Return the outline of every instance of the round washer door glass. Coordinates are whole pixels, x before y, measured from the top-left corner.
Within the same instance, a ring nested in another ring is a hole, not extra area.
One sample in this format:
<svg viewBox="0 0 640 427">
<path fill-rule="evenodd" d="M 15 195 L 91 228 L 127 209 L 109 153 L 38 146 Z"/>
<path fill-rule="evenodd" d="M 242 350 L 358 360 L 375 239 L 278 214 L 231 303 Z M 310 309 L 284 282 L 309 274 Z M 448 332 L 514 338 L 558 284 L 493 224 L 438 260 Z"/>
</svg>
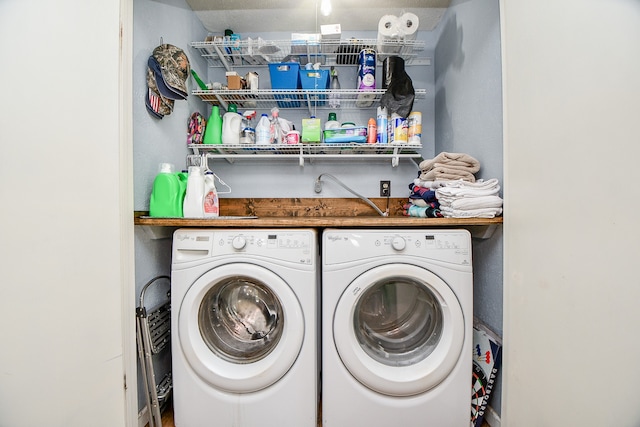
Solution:
<svg viewBox="0 0 640 427">
<path fill-rule="evenodd" d="M 205 295 L 199 309 L 199 328 L 205 342 L 210 349 L 225 360 L 236 363 L 251 363 L 261 359 L 270 353 L 280 340 L 285 322 L 283 309 L 278 296 L 262 282 L 246 276 L 237 276 L 224 279 L 215 284 Z"/>
<path fill-rule="evenodd" d="M 213 268 L 196 280 L 186 292 L 178 309 L 178 339 L 180 347 L 189 367 L 203 380 L 213 387 L 236 393 L 247 393 L 261 390 L 275 383 L 287 373 L 297 358 L 302 347 L 304 332 L 304 318 L 301 306 L 294 292 L 282 278 L 269 270 L 252 264 L 234 263 Z"/>
<path fill-rule="evenodd" d="M 336 347 L 342 361 L 352 376 L 364 385 L 378 393 L 394 396 L 409 396 L 426 392 L 444 380 L 454 368 L 461 354 L 465 336 L 463 312 L 457 298 L 448 285 L 439 277 L 426 269 L 406 264 L 389 264 L 374 268 L 357 277 L 347 288 L 338 301 L 334 314 L 333 333 Z"/>
</svg>

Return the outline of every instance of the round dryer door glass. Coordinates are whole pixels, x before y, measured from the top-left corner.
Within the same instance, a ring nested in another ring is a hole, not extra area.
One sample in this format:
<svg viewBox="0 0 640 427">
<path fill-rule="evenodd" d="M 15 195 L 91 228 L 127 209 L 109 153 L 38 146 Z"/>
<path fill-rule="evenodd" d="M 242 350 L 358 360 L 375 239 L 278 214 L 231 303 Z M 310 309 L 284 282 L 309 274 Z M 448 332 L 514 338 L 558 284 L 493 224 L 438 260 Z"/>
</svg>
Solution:
<svg viewBox="0 0 640 427">
<path fill-rule="evenodd" d="M 434 294 L 425 286 L 408 277 L 389 277 L 373 285 L 363 293 L 354 310 L 354 330 L 360 346 L 373 359 L 383 364 L 391 366 L 404 366 L 416 364 L 431 354 L 439 342 L 443 329 L 443 317 L 439 302 Z"/>
<path fill-rule="evenodd" d="M 276 347 L 282 335 L 284 320 L 282 305 L 277 296 L 265 285 L 257 280 L 242 276 L 236 276 L 224 280 L 218 283 L 209 290 L 204 297 L 199 309 L 198 321 L 200 331 L 205 342 L 210 349 L 221 358 L 234 363 L 252 363 L 265 357 Z"/>
</svg>

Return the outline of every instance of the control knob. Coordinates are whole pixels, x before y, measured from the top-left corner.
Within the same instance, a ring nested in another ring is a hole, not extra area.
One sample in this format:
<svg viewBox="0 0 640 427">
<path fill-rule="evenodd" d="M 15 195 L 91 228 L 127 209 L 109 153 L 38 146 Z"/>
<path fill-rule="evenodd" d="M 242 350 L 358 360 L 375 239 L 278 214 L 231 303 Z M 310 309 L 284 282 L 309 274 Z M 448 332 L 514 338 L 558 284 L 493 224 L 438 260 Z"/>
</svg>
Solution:
<svg viewBox="0 0 640 427">
<path fill-rule="evenodd" d="M 406 244 L 405 239 L 399 236 L 395 236 L 392 241 L 391 244 L 392 248 L 397 251 L 401 251 L 406 248 Z"/>
<path fill-rule="evenodd" d="M 242 236 L 237 236 L 233 238 L 232 243 L 232 247 L 237 250 L 239 250 L 243 249 L 246 245 L 246 239 Z"/>
</svg>

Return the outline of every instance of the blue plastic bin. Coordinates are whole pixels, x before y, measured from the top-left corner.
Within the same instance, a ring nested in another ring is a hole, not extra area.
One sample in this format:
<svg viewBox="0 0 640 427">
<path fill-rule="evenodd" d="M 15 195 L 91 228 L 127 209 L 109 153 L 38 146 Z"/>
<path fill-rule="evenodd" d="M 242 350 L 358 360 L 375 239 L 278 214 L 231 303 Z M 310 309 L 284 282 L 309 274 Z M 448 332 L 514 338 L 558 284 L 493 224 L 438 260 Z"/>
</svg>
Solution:
<svg viewBox="0 0 640 427">
<path fill-rule="evenodd" d="M 328 90 L 330 81 L 329 76 L 329 70 L 308 70 L 304 69 L 299 71 L 301 84 L 302 89 L 309 90 Z M 316 105 L 325 105 L 326 94 L 313 94 L 308 96 L 310 101 Z"/>
<path fill-rule="evenodd" d="M 269 66 L 271 85 L 272 89 L 301 89 L 299 70 L 300 72 L 300 65 L 296 62 L 288 62 L 286 63 L 270 63 Z M 274 97 L 283 101 L 277 101 L 278 108 L 296 108 L 300 106 L 300 96 L 297 94 L 285 94 L 281 95 L 277 94 Z"/>
</svg>

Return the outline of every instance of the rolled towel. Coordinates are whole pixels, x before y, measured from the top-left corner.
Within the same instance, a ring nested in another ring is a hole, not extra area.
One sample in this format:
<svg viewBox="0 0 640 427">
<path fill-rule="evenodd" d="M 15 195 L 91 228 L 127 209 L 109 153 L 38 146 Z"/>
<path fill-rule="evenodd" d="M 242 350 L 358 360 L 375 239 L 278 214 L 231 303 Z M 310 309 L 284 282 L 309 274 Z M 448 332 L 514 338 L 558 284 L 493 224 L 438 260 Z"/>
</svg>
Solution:
<svg viewBox="0 0 640 427">
<path fill-rule="evenodd" d="M 410 204 L 405 204 L 404 207 L 403 214 L 406 216 L 426 218 L 439 218 L 443 216 L 440 210 L 432 207 L 420 207 Z"/>
<path fill-rule="evenodd" d="M 420 207 L 428 207 L 439 208 L 440 204 L 438 201 L 428 202 L 422 199 L 409 199 L 409 202 L 414 205 Z"/>
<path fill-rule="evenodd" d="M 419 178 L 419 177 L 415 179 L 414 180 L 414 184 L 420 187 L 435 189 L 446 186 L 450 181 L 442 180 L 430 180 L 426 181 Z"/>
<path fill-rule="evenodd" d="M 411 193 L 409 197 L 411 199 L 422 199 L 427 202 L 431 202 L 436 200 L 436 194 L 435 190 L 431 190 L 430 188 L 421 187 L 413 184 L 410 184 Z"/>
<path fill-rule="evenodd" d="M 480 164 L 478 160 L 467 154 L 463 153 L 454 153 L 442 152 L 432 159 L 423 160 L 419 165 L 420 170 L 424 172 L 428 171 L 434 167 L 436 163 L 446 164 L 447 166 L 462 167 L 467 168 L 469 172 L 474 173 L 478 172 L 480 169 Z"/>
</svg>

